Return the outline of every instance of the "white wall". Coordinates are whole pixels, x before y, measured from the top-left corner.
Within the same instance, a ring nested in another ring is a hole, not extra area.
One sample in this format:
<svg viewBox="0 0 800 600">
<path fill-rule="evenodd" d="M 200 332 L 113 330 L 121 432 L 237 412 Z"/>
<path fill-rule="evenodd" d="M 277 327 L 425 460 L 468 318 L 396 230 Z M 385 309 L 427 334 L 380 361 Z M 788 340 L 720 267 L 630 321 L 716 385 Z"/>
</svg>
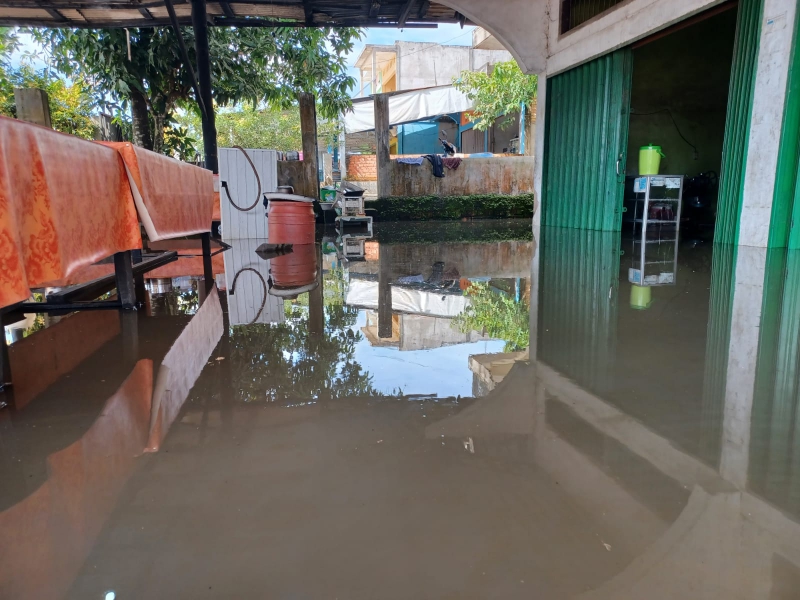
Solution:
<svg viewBox="0 0 800 600">
<path fill-rule="evenodd" d="M 398 77 L 397 82 L 398 90 L 407 90 L 440 85 L 448 85 L 465 70 L 473 70 L 486 65 L 511 60 L 511 54 L 503 50 L 475 50 L 468 46 L 443 46 L 435 43 L 415 42 L 397 42 L 398 65 L 397 69 Z"/>
</svg>

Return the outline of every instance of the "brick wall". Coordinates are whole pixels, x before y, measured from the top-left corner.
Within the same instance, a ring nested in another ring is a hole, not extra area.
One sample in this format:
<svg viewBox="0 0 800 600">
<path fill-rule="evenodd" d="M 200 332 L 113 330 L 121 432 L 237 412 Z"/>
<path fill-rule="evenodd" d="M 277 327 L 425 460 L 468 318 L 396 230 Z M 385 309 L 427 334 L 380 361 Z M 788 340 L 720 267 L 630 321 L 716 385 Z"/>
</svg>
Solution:
<svg viewBox="0 0 800 600">
<path fill-rule="evenodd" d="M 347 154 L 354 153 L 376 152 L 376 143 L 374 131 L 368 131 L 366 132 L 350 133 L 345 135 L 345 148 Z"/>
<path fill-rule="evenodd" d="M 354 181 L 373 181 L 377 180 L 377 157 L 374 155 L 351 155 L 347 157 L 346 168 L 347 180 Z"/>
</svg>

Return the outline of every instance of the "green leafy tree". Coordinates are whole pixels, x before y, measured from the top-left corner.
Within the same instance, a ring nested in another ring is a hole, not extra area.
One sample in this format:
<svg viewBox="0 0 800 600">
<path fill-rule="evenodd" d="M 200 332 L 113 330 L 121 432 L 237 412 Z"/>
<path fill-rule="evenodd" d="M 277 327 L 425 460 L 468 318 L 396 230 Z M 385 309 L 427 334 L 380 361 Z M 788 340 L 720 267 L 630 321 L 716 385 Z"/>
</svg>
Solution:
<svg viewBox="0 0 800 600">
<path fill-rule="evenodd" d="M 259 324 L 233 327 L 230 340 L 233 382 L 241 400 L 247 401 L 263 401 L 281 403 L 326 400 L 350 397 L 381 396 L 372 386 L 372 376 L 355 361 L 355 343 L 361 339 L 361 333 L 354 333 L 348 324 L 331 317 L 330 307 L 325 307 L 326 323 L 322 335 L 311 335 L 308 325 L 308 308 L 301 305 L 292 305 L 286 302 L 286 322 L 271 325 Z"/>
<path fill-rule="evenodd" d="M 223 147 L 230 147 L 236 145 L 246 148 L 265 148 L 283 151 L 299 150 L 302 145 L 299 109 L 295 107 L 288 110 L 265 108 L 255 110 L 246 106 L 239 106 L 235 108 L 217 112 L 216 121 L 218 144 Z M 185 111 L 174 118 L 178 124 L 186 129 L 191 136 L 198 140 L 202 140 L 202 130 L 200 116 L 195 112 Z M 337 144 L 338 126 L 335 120 L 318 119 L 318 135 L 321 147 L 328 143 Z"/>
<path fill-rule="evenodd" d="M 487 282 L 475 282 L 464 292 L 470 299 L 470 305 L 454 321 L 462 332 L 478 331 L 483 332 L 493 338 L 503 340 L 507 343 L 503 351 L 508 352 L 522 351 L 529 346 L 529 308 L 525 302 L 516 302 L 507 295 L 493 291 Z"/>
<path fill-rule="evenodd" d="M 36 71 L 29 65 L 24 65 L 18 69 L 2 70 L 4 77 L 0 78 L 0 114 L 11 117 L 16 117 L 16 107 L 13 88 L 37 88 L 45 90 L 48 95 L 52 126 L 56 130 L 87 139 L 94 139 L 95 126 L 91 115 L 93 104 L 87 85 L 82 79 L 76 79 L 69 83 L 62 79 L 52 75 L 46 70 Z"/>
<path fill-rule="evenodd" d="M 189 69 L 182 58 L 174 31 L 170 27 L 154 28 L 130 29 L 130 60 L 126 33 L 123 29 L 96 30 L 44 29 L 31 32 L 49 53 L 53 66 L 70 77 L 82 77 L 91 84 L 99 104 L 110 102 L 131 112 L 134 143 L 160 152 L 165 150 L 165 131 L 170 127 L 177 109 L 197 110 Z M 287 28 L 210 28 L 209 35 L 214 100 L 218 106 L 225 106 L 241 102 L 278 108 L 292 107 L 298 92 L 307 91 L 318 95 L 321 116 L 332 118 L 350 105 L 349 90 L 355 80 L 347 74 L 346 58 L 361 35 L 360 30 L 349 28 Z M 181 31 L 188 50 L 190 63 L 196 64 L 193 29 L 184 27 Z"/>
<path fill-rule="evenodd" d="M 536 75 L 525 75 L 514 60 L 495 64 L 491 73 L 464 71 L 452 84 L 474 102 L 474 110 L 469 115 L 470 120 L 475 123 L 475 128 L 484 132 L 494 123 L 496 118 L 505 115 L 510 115 L 519 111 L 521 105 L 525 104 L 527 115 L 532 116 L 536 101 L 538 80 Z M 512 122 L 512 118 L 507 118 L 500 123 L 501 128 L 505 128 Z"/>
<path fill-rule="evenodd" d="M 11 54 L 15 51 L 18 46 L 19 41 L 15 31 L 13 28 L 5 27 L 0 27 L 0 68 L 5 69 L 10 68 L 10 60 Z"/>
</svg>

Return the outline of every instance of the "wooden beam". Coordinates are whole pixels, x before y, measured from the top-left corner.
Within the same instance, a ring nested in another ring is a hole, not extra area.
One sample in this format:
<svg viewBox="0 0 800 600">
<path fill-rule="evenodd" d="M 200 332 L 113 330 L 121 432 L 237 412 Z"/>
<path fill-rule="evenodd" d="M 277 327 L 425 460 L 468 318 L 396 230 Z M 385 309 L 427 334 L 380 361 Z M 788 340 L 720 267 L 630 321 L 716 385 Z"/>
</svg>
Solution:
<svg viewBox="0 0 800 600">
<path fill-rule="evenodd" d="M 407 0 L 406 4 L 403 7 L 400 12 L 398 19 L 398 27 L 403 28 L 414 4 L 415 0 Z"/>
<path fill-rule="evenodd" d="M 56 9 L 50 8 L 45 8 L 46 12 L 54 19 L 59 22 L 64 22 L 68 20 Z"/>
<path fill-rule="evenodd" d="M 221 9 L 226 17 L 231 18 L 236 18 L 236 15 L 231 7 L 229 2 L 220 2 Z"/>
<path fill-rule="evenodd" d="M 423 0 L 420 6 L 419 12 L 418 13 L 418 17 L 419 19 L 423 19 L 427 13 L 430 6 L 430 1 L 428 0 Z"/>
<path fill-rule="evenodd" d="M 378 0 L 373 0 L 371 3 L 368 15 L 371 20 L 377 18 L 380 8 L 381 4 Z"/>
<path fill-rule="evenodd" d="M 139 8 L 139 11 L 146 20 L 153 20 L 154 18 L 147 8 Z"/>
<path fill-rule="evenodd" d="M 313 26 L 313 12 L 311 2 L 311 0 L 303 0 L 303 4 L 305 19 L 305 26 Z"/>
</svg>

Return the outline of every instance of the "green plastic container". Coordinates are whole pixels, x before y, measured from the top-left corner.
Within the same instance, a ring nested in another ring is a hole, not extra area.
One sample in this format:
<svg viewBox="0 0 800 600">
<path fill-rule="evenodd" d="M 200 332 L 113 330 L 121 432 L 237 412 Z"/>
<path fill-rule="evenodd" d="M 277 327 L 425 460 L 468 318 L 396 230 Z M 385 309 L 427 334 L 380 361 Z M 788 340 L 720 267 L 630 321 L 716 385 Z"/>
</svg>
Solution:
<svg viewBox="0 0 800 600">
<path fill-rule="evenodd" d="M 646 175 L 658 175 L 660 166 L 661 158 L 665 157 L 660 146 L 650 145 L 640 147 L 639 162 L 639 174 L 643 176 Z"/>
<path fill-rule="evenodd" d="M 320 189 L 320 196 L 322 202 L 331 202 L 335 201 L 336 197 L 336 189 L 332 187 L 324 187 Z"/>
<path fill-rule="evenodd" d="M 646 310 L 652 303 L 652 291 L 651 287 L 647 286 L 632 285 L 631 290 L 630 307 L 639 310 Z"/>
</svg>

